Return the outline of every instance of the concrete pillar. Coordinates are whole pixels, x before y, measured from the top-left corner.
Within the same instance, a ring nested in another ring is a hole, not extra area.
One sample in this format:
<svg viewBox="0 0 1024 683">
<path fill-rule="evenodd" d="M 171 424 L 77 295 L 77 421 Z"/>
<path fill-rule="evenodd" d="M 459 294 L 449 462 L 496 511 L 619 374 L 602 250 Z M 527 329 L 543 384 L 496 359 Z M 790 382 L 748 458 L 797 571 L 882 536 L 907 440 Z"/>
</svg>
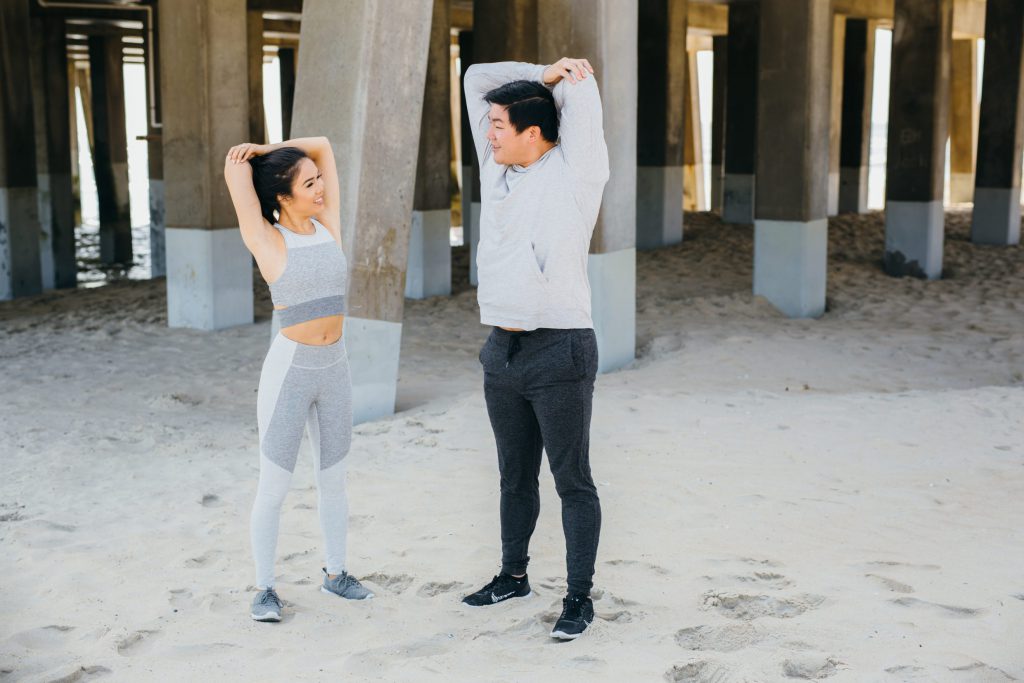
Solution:
<svg viewBox="0 0 1024 683">
<path fill-rule="evenodd" d="M 683 200 L 684 209 L 690 211 L 706 211 L 705 185 L 703 157 L 703 143 L 700 119 L 700 100 L 698 82 L 697 51 L 687 51 L 687 75 L 684 91 L 685 112 L 684 133 Z"/>
<path fill-rule="evenodd" d="M 608 147 L 611 177 L 605 188 L 602 205 L 592 241 L 588 269 L 592 295 L 592 312 L 599 349 L 599 371 L 605 372 L 622 367 L 635 359 L 636 263 L 637 57 L 638 13 L 636 0 L 539 0 L 540 60 L 549 63 L 562 56 L 585 56 L 595 68 L 603 104 L 603 126 Z"/>
<path fill-rule="evenodd" d="M 844 77 L 844 54 L 846 19 L 844 15 L 836 13 L 832 18 L 832 30 L 831 53 L 829 62 L 831 66 L 830 88 L 829 147 L 829 157 L 827 207 L 827 216 L 833 216 L 838 213 L 840 186 L 840 152 L 842 113 L 842 101 Z"/>
<path fill-rule="evenodd" d="M 37 179 L 37 200 L 40 229 L 39 238 L 40 269 L 43 291 L 55 288 L 55 271 L 52 233 L 53 229 L 51 187 L 48 158 L 46 90 L 45 83 L 46 74 L 43 63 L 45 51 L 43 17 L 38 15 L 30 18 L 33 39 L 29 41 L 31 51 L 29 80 L 32 87 L 32 106 L 34 118 L 35 148 Z"/>
<path fill-rule="evenodd" d="M 249 140 L 256 143 L 263 144 L 267 143 L 267 134 L 263 98 L 263 21 L 262 10 L 248 10 L 246 14 L 248 71 L 248 100 Z"/>
<path fill-rule="evenodd" d="M 460 113 L 462 181 L 461 190 L 461 206 L 464 244 L 469 248 L 470 274 L 470 285 L 477 285 L 476 262 L 476 252 L 479 239 L 479 225 L 480 199 L 478 163 L 472 138 L 472 130 L 467 111 L 464 86 L 464 74 L 473 62 L 473 31 L 460 31 L 458 37 L 460 61 Z"/>
<path fill-rule="evenodd" d="M 75 230 L 75 199 L 73 191 L 71 150 L 72 130 L 69 124 L 72 115 L 69 97 L 74 92 L 70 89 L 64 19 L 47 13 L 43 18 L 40 39 L 43 45 L 42 63 L 45 75 L 42 82 L 45 99 L 45 113 L 48 182 L 50 195 L 51 239 L 53 271 L 53 287 L 70 288 L 77 286 L 77 268 Z"/>
<path fill-rule="evenodd" d="M 155 61 L 154 82 L 150 82 L 148 69 L 146 83 L 147 107 L 147 138 L 149 190 L 150 242 L 150 254 L 151 278 L 166 276 L 166 216 L 165 187 L 163 165 L 163 149 L 162 126 L 158 127 L 153 124 L 161 119 L 161 105 L 159 81 L 159 32 L 155 30 L 153 44 L 146 44 L 147 58 Z M 151 111 L 150 104 L 151 98 L 155 106 L 155 111 Z"/>
<path fill-rule="evenodd" d="M 943 191 L 948 120 L 949 59 L 952 36 L 952 0 L 895 0 L 889 113 L 886 194 L 886 240 L 884 265 L 887 272 L 895 277 L 908 275 L 931 279 L 941 277 L 944 233 Z"/>
<path fill-rule="evenodd" d="M 296 48 L 282 47 L 278 51 L 280 82 L 282 127 L 282 140 L 292 139 L 290 135 L 294 96 L 296 73 Z"/>
<path fill-rule="evenodd" d="M 450 239 L 451 217 L 451 153 L 450 36 L 449 0 L 433 0 L 433 9 L 422 112 L 405 290 L 406 298 L 420 299 L 432 296 L 446 296 L 451 294 L 451 252 Z"/>
<path fill-rule="evenodd" d="M 636 161 L 636 246 L 640 249 L 652 249 L 681 242 L 683 238 L 684 140 L 688 102 L 686 98 L 687 64 L 686 38 L 688 0 L 639 0 L 638 33 L 637 81 L 638 85 Z"/>
<path fill-rule="evenodd" d="M 123 46 L 119 35 L 94 35 L 89 37 L 89 48 L 92 97 L 92 115 L 94 122 L 94 171 L 98 197 L 100 230 L 100 259 L 102 263 L 132 264 L 133 259 L 125 113 L 125 98 L 123 72 Z"/>
<path fill-rule="evenodd" d="M 721 214 L 723 198 L 725 129 L 726 100 L 727 36 L 713 36 L 712 127 L 711 142 L 711 171 L 710 175 L 711 189 L 711 211 Z"/>
<path fill-rule="evenodd" d="M 824 313 L 827 263 L 827 218 L 831 56 L 830 37 L 832 18 L 830 5 L 816 0 L 765 0 L 761 3 L 760 72 L 758 87 L 757 175 L 758 181 L 754 254 L 754 294 L 764 296 L 788 318 L 816 317 Z"/>
<path fill-rule="evenodd" d="M 977 172 L 975 182 L 972 239 L 975 243 L 1005 245 L 1018 244 L 1020 237 L 1020 182 L 1022 146 L 1024 142 L 1024 50 L 1021 38 L 1024 33 L 1024 5 L 1014 0 L 989 0 L 985 20 L 985 54 L 979 130 Z"/>
<path fill-rule="evenodd" d="M 27 2 L 0 2 L 0 300 L 41 293 L 42 289 L 42 274 L 40 256 L 40 225 L 37 192 L 37 172 L 32 87 L 29 79 L 31 57 L 29 39 L 31 35 Z"/>
<path fill-rule="evenodd" d="M 348 310 L 344 332 L 352 369 L 354 418 L 357 423 L 393 413 L 397 386 L 407 254 L 417 160 L 412 150 L 418 147 L 433 0 L 303 0 L 301 42 L 292 135 L 327 135 L 333 143 L 341 184 L 341 220 L 343 240 L 350 267 Z"/>
<path fill-rule="evenodd" d="M 867 200 L 874 61 L 874 23 L 864 19 L 848 18 L 846 22 L 843 64 L 842 113 L 840 149 L 840 180 L 838 209 L 840 213 L 862 213 L 867 211 Z"/>
<path fill-rule="evenodd" d="M 534 63 L 540 61 L 538 54 L 538 0 L 473 0 L 474 20 L 472 43 L 471 63 L 489 63 L 501 61 L 516 61 Z M 473 200 L 470 206 L 471 221 L 473 226 L 472 240 L 470 244 L 470 258 L 471 264 L 470 281 L 475 287 L 478 283 L 476 268 L 476 251 L 479 238 L 480 195 L 479 190 L 479 168 L 475 153 L 471 153 L 473 160 Z M 470 138 L 469 150 L 475 149 Z"/>
<path fill-rule="evenodd" d="M 160 71 L 166 211 L 166 253 L 168 325 L 213 330 L 253 322 L 252 259 L 241 240 L 236 216 L 223 179 L 224 156 L 229 148 L 249 137 L 246 35 L 246 0 L 178 0 L 158 5 L 161 36 Z"/>
<path fill-rule="evenodd" d="M 759 4 L 753 3 L 738 3 L 729 5 L 728 22 L 726 111 L 725 122 L 726 129 L 723 189 L 723 220 L 732 223 L 751 224 L 754 218 L 757 116 Z"/>
<path fill-rule="evenodd" d="M 977 77 L 978 58 L 977 39 L 954 39 L 951 56 L 949 132 L 950 136 L 950 203 L 972 202 L 973 198 L 978 129 L 979 99 Z"/>
</svg>

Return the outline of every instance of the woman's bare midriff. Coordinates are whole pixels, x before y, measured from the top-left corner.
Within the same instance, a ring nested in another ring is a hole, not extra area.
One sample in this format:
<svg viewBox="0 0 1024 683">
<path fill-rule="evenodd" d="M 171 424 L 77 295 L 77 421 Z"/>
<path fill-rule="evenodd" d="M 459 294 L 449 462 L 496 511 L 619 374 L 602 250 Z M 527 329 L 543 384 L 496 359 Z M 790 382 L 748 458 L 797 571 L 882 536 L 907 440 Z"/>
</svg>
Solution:
<svg viewBox="0 0 1024 683">
<path fill-rule="evenodd" d="M 281 334 L 287 338 L 298 343 L 316 346 L 333 344 L 341 338 L 343 326 L 344 316 L 338 315 L 319 318 L 287 327 L 281 329 Z"/>
</svg>

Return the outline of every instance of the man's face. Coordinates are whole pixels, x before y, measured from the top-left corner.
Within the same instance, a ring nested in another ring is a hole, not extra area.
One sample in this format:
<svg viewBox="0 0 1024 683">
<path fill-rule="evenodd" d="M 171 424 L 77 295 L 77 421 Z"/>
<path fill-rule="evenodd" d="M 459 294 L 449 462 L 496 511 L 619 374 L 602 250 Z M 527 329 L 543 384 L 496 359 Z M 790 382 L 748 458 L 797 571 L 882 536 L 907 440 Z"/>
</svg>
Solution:
<svg viewBox="0 0 1024 683">
<path fill-rule="evenodd" d="M 506 106 L 491 104 L 489 113 L 490 123 L 487 137 L 492 146 L 495 163 L 506 165 L 511 165 L 524 162 L 530 159 L 530 150 L 537 137 L 535 126 L 518 133 L 509 122 Z"/>
</svg>

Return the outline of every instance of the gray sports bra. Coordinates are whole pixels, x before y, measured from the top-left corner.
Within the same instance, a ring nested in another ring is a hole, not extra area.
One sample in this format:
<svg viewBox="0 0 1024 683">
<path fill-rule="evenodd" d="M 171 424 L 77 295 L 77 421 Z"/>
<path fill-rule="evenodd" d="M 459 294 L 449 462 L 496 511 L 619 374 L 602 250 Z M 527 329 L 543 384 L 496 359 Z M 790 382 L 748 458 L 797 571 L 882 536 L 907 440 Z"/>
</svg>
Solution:
<svg viewBox="0 0 1024 683">
<path fill-rule="evenodd" d="M 327 229 L 315 219 L 311 219 L 316 232 L 309 235 L 298 234 L 278 224 L 274 224 L 284 237 L 287 253 L 286 269 L 269 287 L 274 305 L 285 307 L 276 311 L 282 328 L 324 317 L 344 314 L 347 282 L 347 261 L 342 250 Z"/>
</svg>

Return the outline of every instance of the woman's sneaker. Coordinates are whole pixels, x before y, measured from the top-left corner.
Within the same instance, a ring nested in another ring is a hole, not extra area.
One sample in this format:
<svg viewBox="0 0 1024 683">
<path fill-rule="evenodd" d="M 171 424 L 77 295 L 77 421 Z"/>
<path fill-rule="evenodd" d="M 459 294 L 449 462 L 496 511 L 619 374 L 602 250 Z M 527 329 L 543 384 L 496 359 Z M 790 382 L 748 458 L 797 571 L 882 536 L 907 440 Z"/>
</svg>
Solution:
<svg viewBox="0 0 1024 683">
<path fill-rule="evenodd" d="M 264 622 L 279 622 L 281 618 L 282 603 L 273 588 L 259 590 L 252 603 L 251 610 L 251 619 Z"/>
<path fill-rule="evenodd" d="M 593 621 L 594 617 L 593 603 L 590 597 L 584 594 L 570 594 L 563 601 L 563 610 L 552 631 L 550 636 L 563 640 L 571 640 L 580 637 Z"/>
<path fill-rule="evenodd" d="M 346 572 L 345 571 L 331 579 L 324 568 L 324 579 L 321 591 L 325 593 L 330 593 L 347 599 L 358 600 L 373 598 L 374 594 L 360 583 L 356 578 Z"/>
<path fill-rule="evenodd" d="M 526 575 L 520 578 L 516 578 L 506 573 L 500 573 L 481 589 L 463 598 L 462 602 L 471 606 L 483 606 L 496 604 L 512 598 L 527 597 L 531 595 L 531 588 Z"/>
</svg>

